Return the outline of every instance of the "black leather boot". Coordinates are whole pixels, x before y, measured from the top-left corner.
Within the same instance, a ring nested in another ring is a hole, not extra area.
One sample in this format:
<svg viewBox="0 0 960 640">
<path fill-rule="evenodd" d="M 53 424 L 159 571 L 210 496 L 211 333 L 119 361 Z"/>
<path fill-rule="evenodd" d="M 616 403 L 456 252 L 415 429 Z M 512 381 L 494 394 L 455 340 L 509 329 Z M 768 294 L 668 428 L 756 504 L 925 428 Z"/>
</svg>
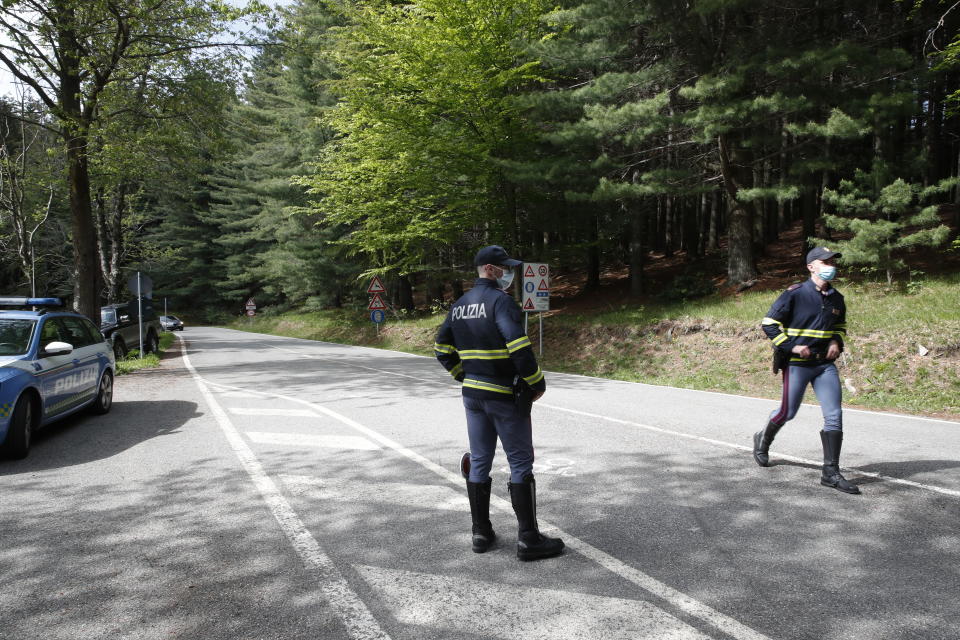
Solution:
<svg viewBox="0 0 960 640">
<path fill-rule="evenodd" d="M 536 514 L 536 494 L 535 481 L 532 474 L 527 474 L 521 483 L 508 483 L 511 500 L 518 522 L 517 558 L 523 561 L 535 560 L 551 557 L 562 553 L 565 545 L 561 539 L 544 536 L 539 531 Z"/>
<path fill-rule="evenodd" d="M 769 467 L 769 448 L 773 441 L 776 435 L 783 425 L 778 425 L 770 421 L 763 431 L 755 433 L 754 438 L 754 443 L 753 456 L 758 465 L 762 467 Z"/>
<path fill-rule="evenodd" d="M 489 508 L 491 492 L 492 480 L 488 479 L 485 483 L 475 483 L 467 481 L 467 489 L 472 519 L 472 550 L 476 553 L 484 553 L 493 545 L 496 539 L 489 517 Z"/>
<path fill-rule="evenodd" d="M 832 487 L 849 494 L 860 494 L 859 488 L 845 479 L 840 472 L 839 460 L 843 436 L 842 431 L 820 431 L 823 448 L 824 460 L 821 481 L 822 485 Z"/>
</svg>

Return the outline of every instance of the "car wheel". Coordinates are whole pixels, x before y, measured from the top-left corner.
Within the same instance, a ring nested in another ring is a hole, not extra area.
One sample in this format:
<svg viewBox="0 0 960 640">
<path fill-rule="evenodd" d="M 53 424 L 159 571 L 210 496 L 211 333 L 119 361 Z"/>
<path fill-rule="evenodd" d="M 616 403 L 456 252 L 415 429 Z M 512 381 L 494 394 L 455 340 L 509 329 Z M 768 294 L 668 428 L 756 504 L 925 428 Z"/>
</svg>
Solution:
<svg viewBox="0 0 960 640">
<path fill-rule="evenodd" d="M 146 342 L 144 346 L 144 353 L 153 353 L 157 352 L 158 348 L 158 339 L 155 333 L 150 333 L 148 334 Z"/>
<path fill-rule="evenodd" d="M 108 368 L 103 373 L 100 379 L 97 396 L 95 401 L 91 406 L 92 413 L 101 415 L 109 412 L 112 406 L 113 386 L 113 377 Z"/>
<path fill-rule="evenodd" d="M 123 340 L 119 338 L 115 338 L 113 345 L 113 351 L 115 356 L 115 360 L 121 360 L 127 355 L 127 350 Z"/>
<path fill-rule="evenodd" d="M 13 411 L 8 430 L 7 442 L 5 446 L 7 455 L 12 458 L 17 459 L 25 458 L 29 452 L 34 425 L 34 403 L 28 395 L 22 395 L 18 400 Z"/>
</svg>

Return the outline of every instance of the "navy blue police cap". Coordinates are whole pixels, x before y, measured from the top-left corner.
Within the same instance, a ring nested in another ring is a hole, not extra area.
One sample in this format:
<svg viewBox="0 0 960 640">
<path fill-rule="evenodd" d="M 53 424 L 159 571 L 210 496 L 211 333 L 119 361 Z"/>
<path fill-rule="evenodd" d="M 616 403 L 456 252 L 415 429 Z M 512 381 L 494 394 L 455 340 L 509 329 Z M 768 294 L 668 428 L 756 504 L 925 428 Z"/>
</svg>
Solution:
<svg viewBox="0 0 960 640">
<path fill-rule="evenodd" d="M 835 252 L 825 247 L 815 247 L 808 252 L 806 258 L 806 264 L 810 264 L 816 260 L 827 260 L 833 258 L 838 258 L 842 256 L 840 252 Z"/>
<path fill-rule="evenodd" d="M 510 258 L 502 246 L 492 245 L 480 249 L 476 255 L 474 263 L 479 267 L 487 264 L 507 266 L 519 266 L 524 261 Z"/>
</svg>

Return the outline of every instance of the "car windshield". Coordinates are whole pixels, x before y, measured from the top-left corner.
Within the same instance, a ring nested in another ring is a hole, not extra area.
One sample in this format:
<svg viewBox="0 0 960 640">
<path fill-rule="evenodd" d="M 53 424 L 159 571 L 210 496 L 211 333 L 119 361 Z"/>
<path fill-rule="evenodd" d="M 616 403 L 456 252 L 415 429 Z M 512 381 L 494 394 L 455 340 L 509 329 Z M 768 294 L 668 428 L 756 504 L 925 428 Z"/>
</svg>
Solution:
<svg viewBox="0 0 960 640">
<path fill-rule="evenodd" d="M 0 356 L 19 355 L 25 354 L 28 350 L 33 332 L 36 325 L 36 321 L 31 319 L 6 319 L 0 318 Z"/>
<path fill-rule="evenodd" d="M 113 309 L 101 309 L 101 324 L 112 324 L 116 323 L 116 311 Z"/>
</svg>

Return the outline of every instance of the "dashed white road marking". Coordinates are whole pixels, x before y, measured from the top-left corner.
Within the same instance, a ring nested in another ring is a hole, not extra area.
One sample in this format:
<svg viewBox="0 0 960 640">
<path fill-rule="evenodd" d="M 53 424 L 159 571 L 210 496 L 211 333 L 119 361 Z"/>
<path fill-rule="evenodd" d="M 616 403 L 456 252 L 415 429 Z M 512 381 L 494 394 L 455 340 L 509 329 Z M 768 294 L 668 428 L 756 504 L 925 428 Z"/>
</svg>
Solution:
<svg viewBox="0 0 960 640">
<path fill-rule="evenodd" d="M 642 601 L 547 589 L 517 587 L 471 580 L 365 566 L 353 567 L 383 599 L 395 618 L 404 624 L 445 631 L 448 638 L 458 633 L 508 640 L 528 640 L 532 638 L 581 640 L 710 640 L 707 636 L 650 603 Z M 442 597 L 424 597 L 426 594 L 442 594 Z M 489 611 L 497 611 L 497 616 L 490 616 Z"/>
<path fill-rule="evenodd" d="M 257 408 L 247 407 L 231 407 L 227 410 L 234 415 L 254 416 L 283 417 L 319 417 L 316 413 L 312 411 L 304 409 Z"/>
<path fill-rule="evenodd" d="M 244 431 L 245 435 L 252 441 L 261 444 L 273 444 L 298 447 L 312 447 L 348 450 L 381 450 L 380 446 L 366 438 L 358 436 L 342 435 L 326 435 L 299 433 Z"/>
<path fill-rule="evenodd" d="M 578 552 L 617 575 L 647 591 L 652 595 L 663 600 L 687 615 L 700 620 L 738 640 L 769 640 L 767 636 L 667 585 L 582 540 L 541 519 L 540 528 L 543 533 L 562 536 L 568 548 Z M 305 406 L 347 425 L 373 440 L 418 464 L 459 488 L 463 486 L 462 477 L 352 419 L 326 407 L 298 398 L 276 393 L 250 390 L 205 380 L 197 375 L 204 384 L 223 389 L 248 392 L 264 397 L 282 399 Z M 491 509 L 507 514 L 513 514 L 511 503 L 498 496 L 491 496 Z"/>
<path fill-rule="evenodd" d="M 465 495 L 449 486 L 385 482 L 369 483 L 337 479 L 323 479 L 312 476 L 282 474 L 280 478 L 292 494 L 327 500 L 352 503 L 357 502 L 380 503 L 405 506 L 413 508 L 447 510 L 460 512 L 469 511 L 469 503 Z"/>
<path fill-rule="evenodd" d="M 246 443 L 197 371 L 193 366 L 186 351 L 185 341 L 181 337 L 180 344 L 183 362 L 192 375 L 217 422 L 229 443 L 291 544 L 306 566 L 314 575 L 316 586 L 344 624 L 351 640 L 390 640 L 390 636 L 384 631 L 363 602 L 351 589 L 348 583 L 323 549 L 302 522 L 297 514 L 265 471 L 256 456 Z"/>
</svg>

